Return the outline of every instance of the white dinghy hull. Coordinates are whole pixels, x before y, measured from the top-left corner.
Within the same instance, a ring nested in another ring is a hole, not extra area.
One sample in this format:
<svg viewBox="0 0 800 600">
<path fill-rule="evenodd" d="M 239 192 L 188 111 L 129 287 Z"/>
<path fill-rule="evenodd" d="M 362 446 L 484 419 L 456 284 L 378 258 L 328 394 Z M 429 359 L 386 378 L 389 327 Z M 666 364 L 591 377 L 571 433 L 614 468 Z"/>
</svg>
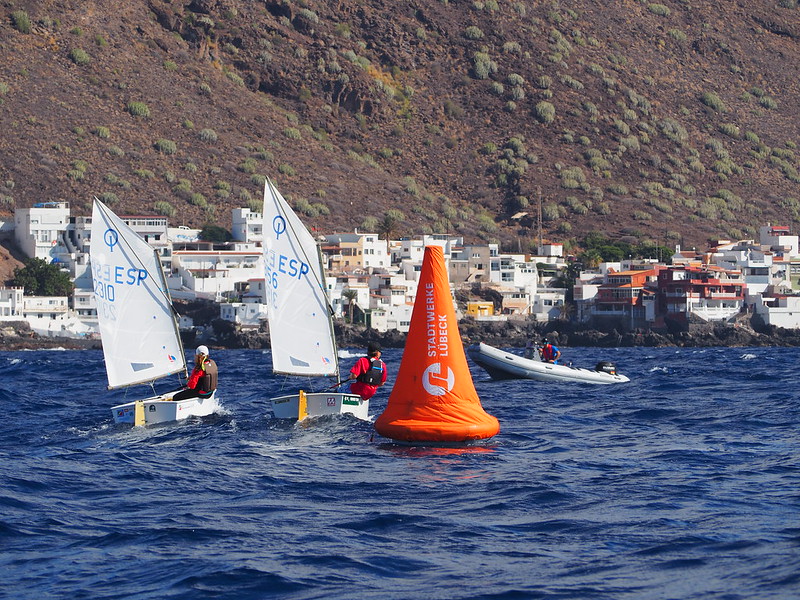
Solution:
<svg viewBox="0 0 800 600">
<path fill-rule="evenodd" d="M 484 369 L 494 379 L 529 379 L 548 382 L 573 382 L 605 385 L 630 382 L 629 378 L 616 372 L 612 373 L 604 371 L 548 363 L 533 359 L 528 359 L 481 343 L 476 346 L 470 346 L 468 352 L 473 361 Z"/>
<path fill-rule="evenodd" d="M 143 402 L 145 425 L 152 425 L 182 420 L 191 417 L 201 417 L 210 415 L 220 408 L 214 393 L 211 397 L 205 398 L 196 397 L 178 401 L 172 401 L 169 394 L 152 397 L 115 406 L 110 409 L 115 423 L 135 425 L 135 412 L 137 402 Z"/>
<path fill-rule="evenodd" d="M 271 399 L 273 416 L 278 419 L 301 419 L 305 418 L 332 415 L 350 414 L 361 420 L 368 420 L 369 400 L 364 400 L 358 395 L 336 392 L 304 393 L 306 400 L 305 412 L 301 414 L 300 394 L 294 394 Z"/>
</svg>

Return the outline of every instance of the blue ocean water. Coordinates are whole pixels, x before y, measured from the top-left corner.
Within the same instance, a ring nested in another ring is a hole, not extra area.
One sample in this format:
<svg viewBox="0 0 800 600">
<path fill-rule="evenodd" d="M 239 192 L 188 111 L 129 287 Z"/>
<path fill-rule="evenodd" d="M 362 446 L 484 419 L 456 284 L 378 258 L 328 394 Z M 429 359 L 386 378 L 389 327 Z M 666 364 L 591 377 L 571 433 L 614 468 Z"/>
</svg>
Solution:
<svg viewBox="0 0 800 600">
<path fill-rule="evenodd" d="M 786 599 L 800 597 L 800 410 L 797 348 L 617 349 L 561 348 L 577 367 L 612 359 L 633 382 L 617 386 L 544 384 L 528 381 L 493 382 L 473 363 L 472 371 L 484 408 L 500 420 L 502 433 L 487 442 L 468 448 L 403 447 L 373 435 L 371 424 L 342 416 L 293 425 L 270 419 L 268 398 L 280 391 L 283 381 L 270 374 L 268 351 L 216 351 L 224 413 L 167 426 L 135 428 L 113 425 L 109 408 L 123 393 L 106 391 L 101 351 L 0 352 L 0 550 L 0 596 L 5 598 L 136 599 L 272 598 L 469 599 Z M 373 419 L 385 406 L 391 381 L 371 403 Z M 388 349 L 383 356 L 395 374 L 402 351 Z"/>
</svg>

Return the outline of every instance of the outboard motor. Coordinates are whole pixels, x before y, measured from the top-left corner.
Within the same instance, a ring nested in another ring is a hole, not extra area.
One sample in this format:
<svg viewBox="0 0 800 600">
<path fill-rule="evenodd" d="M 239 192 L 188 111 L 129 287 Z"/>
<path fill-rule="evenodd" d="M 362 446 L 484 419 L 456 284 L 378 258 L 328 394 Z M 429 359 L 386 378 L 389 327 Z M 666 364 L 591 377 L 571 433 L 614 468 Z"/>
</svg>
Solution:
<svg viewBox="0 0 800 600">
<path fill-rule="evenodd" d="M 601 361 L 596 364 L 595 371 L 600 372 L 604 372 L 613 375 L 617 374 L 616 368 L 616 364 L 612 362 L 606 361 Z"/>
</svg>

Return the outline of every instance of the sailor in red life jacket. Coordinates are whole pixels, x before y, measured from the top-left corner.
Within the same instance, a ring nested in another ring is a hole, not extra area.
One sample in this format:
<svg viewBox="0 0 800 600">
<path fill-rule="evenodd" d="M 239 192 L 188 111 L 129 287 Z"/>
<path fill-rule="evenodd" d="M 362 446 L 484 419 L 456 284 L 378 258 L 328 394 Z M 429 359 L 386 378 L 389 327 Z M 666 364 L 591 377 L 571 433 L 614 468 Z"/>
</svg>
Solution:
<svg viewBox="0 0 800 600">
<path fill-rule="evenodd" d="M 209 351 L 206 346 L 202 345 L 196 348 L 195 365 L 187 383 L 186 388 L 172 396 L 172 400 L 182 400 L 195 397 L 206 398 L 211 397 L 217 386 L 218 371 L 216 363 L 209 356 Z"/>
<path fill-rule="evenodd" d="M 350 371 L 350 377 L 345 381 L 356 380 L 350 387 L 350 393 L 357 394 L 364 400 L 368 400 L 376 393 L 377 389 L 385 383 L 387 379 L 387 371 L 385 363 L 381 359 L 381 350 L 379 345 L 374 342 L 369 342 L 367 350 L 367 356 L 359 359 Z"/>
<path fill-rule="evenodd" d="M 542 361 L 550 363 L 557 364 L 561 354 L 560 350 L 546 339 L 543 339 L 541 343 L 542 344 L 539 350 Z"/>
</svg>

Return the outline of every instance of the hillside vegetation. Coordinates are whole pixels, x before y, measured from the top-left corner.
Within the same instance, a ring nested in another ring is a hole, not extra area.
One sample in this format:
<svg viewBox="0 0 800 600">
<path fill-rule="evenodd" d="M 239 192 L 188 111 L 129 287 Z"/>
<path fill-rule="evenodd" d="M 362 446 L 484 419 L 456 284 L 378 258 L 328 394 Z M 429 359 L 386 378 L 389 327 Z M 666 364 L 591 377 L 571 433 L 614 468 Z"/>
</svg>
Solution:
<svg viewBox="0 0 800 600">
<path fill-rule="evenodd" d="M 265 176 L 272 178 L 309 225 L 326 232 L 360 229 L 392 234 L 451 233 L 473 241 L 499 241 L 505 249 L 528 250 L 537 239 L 540 212 L 543 238 L 579 242 L 589 232 L 662 244 L 704 245 L 707 237 L 751 237 L 765 221 L 797 226 L 800 215 L 798 100 L 800 96 L 800 13 L 796 0 L 720 2 L 601 0 L 530 2 L 419 0 L 171 0 L 87 1 L 0 1 L 0 220 L 16 207 L 53 200 L 69 201 L 75 214 L 88 214 L 94 194 L 123 214 L 165 214 L 173 225 L 230 224 L 230 208 L 247 205 L 258 211 Z"/>
</svg>

